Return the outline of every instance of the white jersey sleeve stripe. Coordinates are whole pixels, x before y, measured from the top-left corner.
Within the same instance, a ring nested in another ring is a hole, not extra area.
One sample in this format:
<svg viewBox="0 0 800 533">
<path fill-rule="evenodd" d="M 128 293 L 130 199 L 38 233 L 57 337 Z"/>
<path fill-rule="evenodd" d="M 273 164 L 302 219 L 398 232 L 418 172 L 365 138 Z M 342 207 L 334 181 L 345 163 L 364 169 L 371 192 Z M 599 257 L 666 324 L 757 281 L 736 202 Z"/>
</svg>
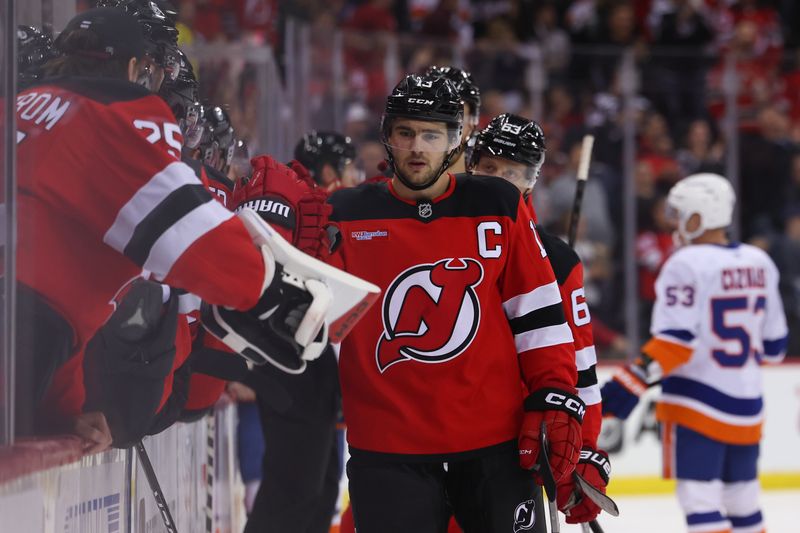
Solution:
<svg viewBox="0 0 800 533">
<path fill-rule="evenodd" d="M 103 240 L 107 244 L 116 250 L 122 253 L 131 239 L 139 223 L 146 218 L 149 213 L 161 204 L 165 197 L 180 187 L 187 185 L 203 185 L 191 168 L 182 162 L 172 162 L 161 171 L 153 176 L 146 184 L 141 187 L 119 211 L 114 222 L 105 234 Z"/>
<path fill-rule="evenodd" d="M 157 279 L 164 279 L 180 256 L 196 241 L 207 233 L 234 216 L 232 212 L 227 210 L 223 205 L 215 200 L 211 199 L 188 213 L 161 235 L 151 248 L 149 256 L 145 262 L 144 267 L 152 272 Z"/>
<path fill-rule="evenodd" d="M 503 307 L 509 320 L 523 316 L 533 311 L 553 305 L 561 303 L 561 297 L 557 282 L 554 281 L 548 284 L 540 286 L 527 293 L 515 296 L 503 303 Z"/>
<path fill-rule="evenodd" d="M 578 371 L 586 370 L 597 364 L 597 358 L 595 348 L 594 346 L 589 346 L 580 350 L 576 350 L 576 365 Z"/>
<path fill-rule="evenodd" d="M 567 343 L 573 342 L 572 332 L 566 322 L 562 324 L 540 328 L 515 335 L 515 343 L 518 354 L 530 350 Z"/>
<path fill-rule="evenodd" d="M 577 388 L 578 396 L 583 400 L 586 405 L 593 405 L 601 403 L 602 399 L 601 394 L 601 390 L 599 384 L 597 384 L 587 387 Z"/>
</svg>

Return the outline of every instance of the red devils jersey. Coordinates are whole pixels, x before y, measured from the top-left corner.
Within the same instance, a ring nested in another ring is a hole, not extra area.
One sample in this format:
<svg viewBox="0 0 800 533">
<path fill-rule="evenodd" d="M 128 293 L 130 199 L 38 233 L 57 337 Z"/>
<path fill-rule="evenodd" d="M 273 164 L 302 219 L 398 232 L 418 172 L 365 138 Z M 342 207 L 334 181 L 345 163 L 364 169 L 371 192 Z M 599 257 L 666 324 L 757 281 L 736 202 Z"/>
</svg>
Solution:
<svg viewBox="0 0 800 533">
<path fill-rule="evenodd" d="M 331 219 L 339 223 L 342 236 L 340 258 L 346 270 L 383 288 L 382 304 L 374 306 L 341 344 L 340 365 L 344 407 L 351 447 L 356 450 L 395 454 L 422 454 L 426 457 L 461 454 L 517 439 L 522 413 L 521 376 L 530 390 L 552 386 L 574 391 L 576 372 L 572 335 L 564 320 L 559 289 L 529 214 L 516 188 L 500 178 L 451 177 L 447 191 L 432 201 L 412 202 L 396 197 L 390 182 L 365 184 L 333 193 L 330 202 L 334 207 Z"/>
<path fill-rule="evenodd" d="M 75 354 L 81 354 L 84 345 L 111 313 L 113 296 L 127 281 L 146 271 L 167 284 L 187 290 L 212 303 L 244 309 L 257 303 L 264 275 L 264 263 L 242 224 L 210 195 L 191 169 L 180 162 L 181 134 L 169 109 L 159 97 L 134 84 L 115 80 L 67 78 L 29 89 L 17 96 L 19 208 L 18 280 L 31 287 L 71 324 L 75 335 Z M 79 362 L 69 361 L 54 382 L 50 395 L 67 412 L 76 413 L 83 402 L 81 394 L 67 392 L 81 381 Z"/>
<path fill-rule="evenodd" d="M 582 427 L 583 444 L 596 448 L 602 417 L 600 392 L 596 374 L 596 356 L 589 310 L 586 302 L 583 281 L 583 268 L 578 256 L 568 244 L 556 236 L 537 228 L 557 280 L 562 299 L 565 317 L 573 334 L 578 375 L 577 384 L 578 394 L 585 403 L 587 408 Z"/>
</svg>

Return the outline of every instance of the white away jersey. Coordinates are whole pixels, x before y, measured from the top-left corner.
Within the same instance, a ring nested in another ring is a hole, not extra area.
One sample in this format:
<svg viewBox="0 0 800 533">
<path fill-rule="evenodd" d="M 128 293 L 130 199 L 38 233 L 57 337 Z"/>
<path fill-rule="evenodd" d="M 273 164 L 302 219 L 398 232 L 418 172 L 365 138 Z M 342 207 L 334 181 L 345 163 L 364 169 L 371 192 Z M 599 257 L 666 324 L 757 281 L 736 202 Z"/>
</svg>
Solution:
<svg viewBox="0 0 800 533">
<path fill-rule="evenodd" d="M 762 387 L 759 366 L 763 363 L 778 363 L 784 358 L 787 341 L 787 326 L 778 287 L 779 272 L 767 253 L 753 246 L 735 243 L 727 246 L 707 244 L 688 246 L 677 251 L 665 264 L 656 282 L 656 301 L 653 313 L 651 330 L 653 337 L 642 350 L 661 364 L 665 374 L 657 415 L 660 420 L 678 423 L 715 439 L 735 444 L 751 444 L 760 441 L 762 418 Z"/>
</svg>

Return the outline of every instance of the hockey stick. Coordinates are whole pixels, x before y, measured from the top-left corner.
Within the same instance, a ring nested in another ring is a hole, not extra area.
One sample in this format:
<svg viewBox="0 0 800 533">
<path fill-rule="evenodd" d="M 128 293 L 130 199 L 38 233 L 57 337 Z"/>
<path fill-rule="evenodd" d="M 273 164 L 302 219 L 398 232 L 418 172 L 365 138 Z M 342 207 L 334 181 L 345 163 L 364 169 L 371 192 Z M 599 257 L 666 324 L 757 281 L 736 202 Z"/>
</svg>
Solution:
<svg viewBox="0 0 800 533">
<path fill-rule="evenodd" d="M 558 520 L 556 498 L 556 484 L 549 462 L 549 446 L 547 436 L 547 430 L 545 422 L 542 422 L 540 428 L 539 472 L 542 477 L 544 490 L 548 500 L 549 515 L 551 527 L 551 533 L 560 533 L 560 525 Z"/>
<path fill-rule="evenodd" d="M 584 191 L 588 177 L 589 167 L 594 140 L 594 136 L 588 134 L 583 137 L 582 147 L 577 172 L 577 180 L 575 196 L 568 231 L 568 243 L 571 248 L 575 243 Z"/>
<path fill-rule="evenodd" d="M 177 528 L 172 516 L 148 454 L 141 440 L 135 446 L 139 460 L 151 490 L 153 494 L 158 508 L 161 514 L 167 533 L 177 533 Z"/>
</svg>

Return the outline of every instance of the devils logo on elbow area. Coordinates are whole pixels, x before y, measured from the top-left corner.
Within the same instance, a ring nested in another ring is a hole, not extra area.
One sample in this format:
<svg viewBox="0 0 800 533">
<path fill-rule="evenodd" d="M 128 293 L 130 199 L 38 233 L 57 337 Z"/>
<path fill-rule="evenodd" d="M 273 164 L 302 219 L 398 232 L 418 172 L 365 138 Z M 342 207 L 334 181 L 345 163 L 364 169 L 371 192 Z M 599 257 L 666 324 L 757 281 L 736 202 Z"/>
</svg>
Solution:
<svg viewBox="0 0 800 533">
<path fill-rule="evenodd" d="M 480 305 L 475 289 L 483 280 L 483 268 L 480 262 L 471 258 L 449 258 L 430 264 L 415 265 L 399 274 L 393 281 L 384 296 L 382 314 L 384 330 L 376 346 L 376 361 L 381 374 L 396 363 L 411 360 L 426 363 L 440 363 L 451 360 L 464 352 L 474 339 L 480 322 Z"/>
</svg>

